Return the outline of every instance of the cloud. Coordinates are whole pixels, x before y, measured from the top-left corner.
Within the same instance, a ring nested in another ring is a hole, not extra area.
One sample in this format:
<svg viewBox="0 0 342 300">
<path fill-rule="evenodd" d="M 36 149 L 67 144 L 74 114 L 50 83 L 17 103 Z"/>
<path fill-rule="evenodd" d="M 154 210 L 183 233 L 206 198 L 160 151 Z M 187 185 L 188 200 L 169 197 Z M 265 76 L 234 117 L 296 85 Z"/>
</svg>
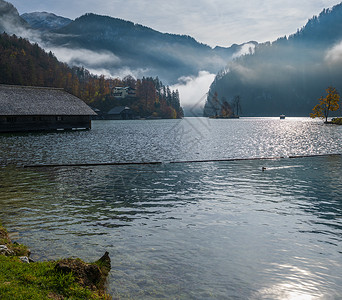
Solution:
<svg viewBox="0 0 342 300">
<path fill-rule="evenodd" d="M 112 66 L 120 64 L 120 59 L 112 53 L 107 51 L 95 52 L 90 50 L 84 49 L 74 49 L 59 47 L 54 48 L 48 48 L 47 51 L 53 52 L 58 59 L 70 65 L 75 65 L 79 66 L 81 65 L 85 65 L 89 68 L 96 68 L 102 66 L 108 65 Z"/>
<path fill-rule="evenodd" d="M 333 65 L 342 63 L 342 41 L 327 51 L 325 57 L 325 61 L 329 64 Z"/>
<path fill-rule="evenodd" d="M 258 67 L 256 71 L 255 68 L 251 68 L 243 65 L 237 62 L 233 62 L 230 66 L 231 69 L 235 71 L 242 82 L 255 82 L 259 80 L 263 80 L 261 76 L 260 78 L 260 74 L 262 74 L 262 70 L 264 70 L 265 69 L 263 65 L 259 63 L 260 69 Z M 260 70 L 260 73 L 258 73 L 258 70 Z"/>
<path fill-rule="evenodd" d="M 207 93 L 211 84 L 215 78 L 215 74 L 212 74 L 206 71 L 200 71 L 197 77 L 190 76 L 184 77 L 179 78 L 179 82 L 170 88 L 174 90 L 178 89 L 180 94 L 181 105 L 185 107 L 190 107 L 194 109 L 200 107 L 204 107 L 205 102 Z"/>
<path fill-rule="evenodd" d="M 150 69 L 136 68 L 131 68 L 127 66 L 122 66 L 120 58 L 115 55 L 111 52 L 107 51 L 103 51 L 97 52 L 86 49 L 74 49 L 59 47 L 52 48 L 50 47 L 45 47 L 47 51 L 51 51 L 57 58 L 57 59 L 70 65 L 71 66 L 85 66 L 91 74 L 98 75 L 98 76 L 103 75 L 106 77 L 119 78 L 123 78 L 129 74 L 135 78 L 140 78 L 148 73 Z"/>
<path fill-rule="evenodd" d="M 2 1 L 0 4 L 0 33 L 5 32 L 10 35 L 14 34 L 21 37 L 28 39 L 33 42 L 40 42 L 40 37 L 41 37 L 40 33 L 32 29 L 30 29 L 26 22 L 21 19 L 15 7 L 11 3 Z"/>
<path fill-rule="evenodd" d="M 33 11 L 47 11 L 71 18 L 75 18 L 87 12 L 108 15 L 125 19 L 151 27 L 158 31 L 191 35 L 200 41 L 213 46 L 217 45 L 228 46 L 234 43 L 240 44 L 247 41 L 254 40 L 261 42 L 274 40 L 281 36 L 287 35 L 296 32 L 297 28 L 304 26 L 307 20 L 313 16 L 319 14 L 322 9 L 336 4 L 337 0 L 303 0 L 299 2 L 295 0 L 263 0 L 247 1 L 225 0 L 205 0 L 189 1 L 177 0 L 171 1 L 149 0 L 106 0 L 99 1 L 95 0 L 43 0 L 11 0 L 21 13 Z"/>
<path fill-rule="evenodd" d="M 139 68 L 135 69 L 131 69 L 128 67 L 119 68 L 119 69 L 115 67 L 111 68 L 110 67 L 106 68 L 87 68 L 89 72 L 95 75 L 104 75 L 105 77 L 118 78 L 123 78 L 129 75 L 130 75 L 136 79 L 142 77 L 150 70 L 146 69 L 141 69 Z"/>
<path fill-rule="evenodd" d="M 243 55 L 252 54 L 255 52 L 255 44 L 251 43 L 247 43 L 242 46 L 240 50 L 233 54 L 232 59 L 239 57 Z"/>
</svg>

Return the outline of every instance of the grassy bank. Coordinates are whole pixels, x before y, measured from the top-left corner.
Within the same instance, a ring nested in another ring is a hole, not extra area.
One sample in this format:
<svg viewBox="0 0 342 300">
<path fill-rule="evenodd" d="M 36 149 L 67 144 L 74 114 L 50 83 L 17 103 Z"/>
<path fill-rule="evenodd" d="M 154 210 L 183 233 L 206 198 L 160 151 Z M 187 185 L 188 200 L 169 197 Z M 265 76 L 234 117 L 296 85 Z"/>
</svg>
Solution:
<svg viewBox="0 0 342 300">
<path fill-rule="evenodd" d="M 41 262 L 23 262 L 28 261 L 29 251 L 27 247 L 16 243 L 12 243 L 5 228 L 0 225 L 0 299 L 102 299 L 111 299 L 111 297 L 105 293 L 105 281 L 110 269 L 110 260 L 107 252 L 101 259 L 94 263 L 89 264 L 84 262 L 79 259 L 65 259 L 57 261 Z"/>
<path fill-rule="evenodd" d="M 341 125 L 342 125 L 342 118 L 333 118 L 331 122 L 332 124 Z"/>
</svg>

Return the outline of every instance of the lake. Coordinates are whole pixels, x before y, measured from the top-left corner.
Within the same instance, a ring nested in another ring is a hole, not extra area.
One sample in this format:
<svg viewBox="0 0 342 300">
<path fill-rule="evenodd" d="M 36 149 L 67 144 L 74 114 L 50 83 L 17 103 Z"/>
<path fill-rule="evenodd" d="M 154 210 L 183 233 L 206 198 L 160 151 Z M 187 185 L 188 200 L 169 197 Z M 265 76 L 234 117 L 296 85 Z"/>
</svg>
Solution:
<svg viewBox="0 0 342 300">
<path fill-rule="evenodd" d="M 342 126 L 326 126 L 319 121 L 302 118 L 242 118 L 238 120 L 217 120 L 202 118 L 186 118 L 181 120 L 94 121 L 92 131 L 0 135 L 0 219 L 11 232 L 14 239 L 30 246 L 33 259 L 45 260 L 73 256 L 89 261 L 97 259 L 108 250 L 113 263 L 107 288 L 114 298 L 127 299 L 342 299 Z M 105 165 L 81 167 L 69 167 L 23 168 L 28 165 L 128 162 L 150 162 L 163 162 L 156 165 Z M 184 161 L 230 159 L 235 158 L 276 158 L 264 160 L 255 159 L 232 161 L 189 163 Z M 294 156 L 340 154 L 327 156 L 288 158 Z"/>
</svg>

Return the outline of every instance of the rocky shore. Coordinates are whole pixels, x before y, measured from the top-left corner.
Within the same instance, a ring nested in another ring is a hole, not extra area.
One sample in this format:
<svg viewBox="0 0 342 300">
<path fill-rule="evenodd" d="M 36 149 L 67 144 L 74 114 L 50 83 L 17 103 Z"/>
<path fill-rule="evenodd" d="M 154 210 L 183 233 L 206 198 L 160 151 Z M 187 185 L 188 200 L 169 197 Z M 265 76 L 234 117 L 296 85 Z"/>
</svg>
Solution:
<svg viewBox="0 0 342 300">
<path fill-rule="evenodd" d="M 0 275 L 0 295 L 6 299 L 23 299 L 27 298 L 38 299 L 90 299 L 111 299 L 110 295 L 107 295 L 105 286 L 107 277 L 111 268 L 111 263 L 108 251 L 98 260 L 93 263 L 88 263 L 84 262 L 80 259 L 68 258 L 57 261 L 41 262 L 35 262 L 30 259 L 30 250 L 26 246 L 11 241 L 6 229 L 0 225 L 0 268 L 2 271 Z"/>
</svg>

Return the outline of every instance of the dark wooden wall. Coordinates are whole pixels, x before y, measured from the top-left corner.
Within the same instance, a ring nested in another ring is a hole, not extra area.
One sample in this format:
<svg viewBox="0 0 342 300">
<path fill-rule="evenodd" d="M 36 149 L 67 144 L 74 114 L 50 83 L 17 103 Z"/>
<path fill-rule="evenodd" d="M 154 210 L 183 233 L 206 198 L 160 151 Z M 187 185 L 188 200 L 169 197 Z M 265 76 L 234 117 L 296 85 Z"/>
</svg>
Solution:
<svg viewBox="0 0 342 300">
<path fill-rule="evenodd" d="M 29 131 L 52 130 L 64 129 L 65 130 L 80 129 L 82 128 L 87 129 L 91 129 L 91 116 L 0 116 L 0 132 L 12 132 Z"/>
</svg>

